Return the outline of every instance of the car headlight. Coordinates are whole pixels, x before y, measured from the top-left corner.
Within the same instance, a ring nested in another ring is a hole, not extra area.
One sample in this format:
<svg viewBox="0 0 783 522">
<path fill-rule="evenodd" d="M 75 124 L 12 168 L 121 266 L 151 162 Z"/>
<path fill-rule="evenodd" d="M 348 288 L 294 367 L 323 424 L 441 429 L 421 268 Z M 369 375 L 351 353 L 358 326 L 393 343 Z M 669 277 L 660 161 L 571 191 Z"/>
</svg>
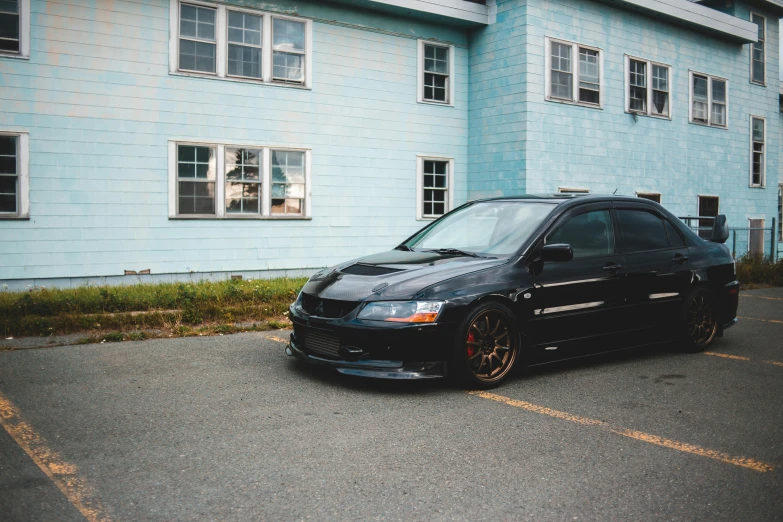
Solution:
<svg viewBox="0 0 783 522">
<path fill-rule="evenodd" d="M 432 323 L 436 321 L 445 303 L 442 301 L 412 301 L 408 302 L 398 301 L 381 301 L 368 303 L 358 314 L 358 319 L 381 321 L 413 323 Z"/>
</svg>

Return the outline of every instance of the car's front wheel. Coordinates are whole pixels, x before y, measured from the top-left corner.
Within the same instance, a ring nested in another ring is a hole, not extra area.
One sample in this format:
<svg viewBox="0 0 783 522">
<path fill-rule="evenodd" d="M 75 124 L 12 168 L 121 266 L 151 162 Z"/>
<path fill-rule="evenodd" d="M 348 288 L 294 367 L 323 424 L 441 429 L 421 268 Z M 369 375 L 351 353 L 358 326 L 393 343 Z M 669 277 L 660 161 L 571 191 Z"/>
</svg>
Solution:
<svg viewBox="0 0 783 522">
<path fill-rule="evenodd" d="M 512 312 L 501 303 L 492 302 L 478 305 L 469 312 L 458 330 L 450 364 L 451 375 L 464 387 L 486 389 L 499 385 L 509 374 L 518 356 L 520 348 L 520 338 L 516 321 Z"/>
<path fill-rule="evenodd" d="M 712 292 L 704 288 L 697 288 L 686 297 L 682 314 L 683 340 L 683 346 L 687 352 L 699 352 L 707 349 L 714 340 L 718 332 L 718 321 L 715 297 Z"/>
</svg>

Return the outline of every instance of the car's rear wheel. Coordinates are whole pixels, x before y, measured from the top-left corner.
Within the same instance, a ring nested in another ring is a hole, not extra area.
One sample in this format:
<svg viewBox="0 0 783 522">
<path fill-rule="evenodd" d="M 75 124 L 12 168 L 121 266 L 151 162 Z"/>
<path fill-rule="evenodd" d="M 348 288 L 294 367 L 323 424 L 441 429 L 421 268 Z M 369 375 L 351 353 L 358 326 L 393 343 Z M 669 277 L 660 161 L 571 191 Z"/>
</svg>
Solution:
<svg viewBox="0 0 783 522">
<path fill-rule="evenodd" d="M 468 314 L 458 330 L 457 336 L 450 364 L 453 376 L 464 387 L 486 389 L 499 385 L 509 374 L 519 354 L 520 344 L 518 328 L 512 312 L 505 306 L 499 303 L 492 302 L 476 306 Z"/>
<path fill-rule="evenodd" d="M 718 324 L 716 302 L 713 293 L 706 289 L 701 288 L 695 290 L 688 295 L 684 302 L 684 307 L 682 316 L 683 328 L 683 345 L 686 351 L 693 352 L 699 352 L 707 349 L 714 340 L 718 332 Z"/>
</svg>

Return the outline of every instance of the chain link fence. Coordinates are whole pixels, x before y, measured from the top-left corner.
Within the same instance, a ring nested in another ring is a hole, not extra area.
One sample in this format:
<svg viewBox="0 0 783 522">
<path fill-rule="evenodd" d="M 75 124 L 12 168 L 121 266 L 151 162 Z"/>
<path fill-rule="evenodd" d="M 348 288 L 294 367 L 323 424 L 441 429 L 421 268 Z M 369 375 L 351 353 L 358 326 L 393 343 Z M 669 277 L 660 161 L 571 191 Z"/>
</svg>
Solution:
<svg viewBox="0 0 783 522">
<path fill-rule="evenodd" d="M 776 230 L 776 220 L 773 218 L 771 227 L 730 228 L 729 237 L 725 244 L 730 248 L 735 259 L 740 259 L 748 256 L 773 262 L 777 261 L 777 254 L 778 244 Z M 712 222 L 715 217 L 705 216 L 688 216 L 680 218 L 702 238 L 709 239 L 712 235 Z"/>
</svg>

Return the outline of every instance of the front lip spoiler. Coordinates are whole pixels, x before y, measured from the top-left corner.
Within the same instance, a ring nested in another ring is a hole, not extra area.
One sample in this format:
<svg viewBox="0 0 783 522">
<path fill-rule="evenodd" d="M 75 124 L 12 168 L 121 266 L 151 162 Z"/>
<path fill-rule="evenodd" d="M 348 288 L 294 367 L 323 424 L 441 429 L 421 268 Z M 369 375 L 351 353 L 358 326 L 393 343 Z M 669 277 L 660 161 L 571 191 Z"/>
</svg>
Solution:
<svg viewBox="0 0 783 522">
<path fill-rule="evenodd" d="M 411 363 L 406 364 L 402 361 L 372 360 L 342 361 L 327 359 L 307 354 L 302 351 L 291 338 L 285 349 L 286 355 L 298 358 L 312 364 L 330 366 L 342 374 L 383 379 L 406 380 L 441 378 L 446 376 L 444 361 L 431 362 Z"/>
</svg>

